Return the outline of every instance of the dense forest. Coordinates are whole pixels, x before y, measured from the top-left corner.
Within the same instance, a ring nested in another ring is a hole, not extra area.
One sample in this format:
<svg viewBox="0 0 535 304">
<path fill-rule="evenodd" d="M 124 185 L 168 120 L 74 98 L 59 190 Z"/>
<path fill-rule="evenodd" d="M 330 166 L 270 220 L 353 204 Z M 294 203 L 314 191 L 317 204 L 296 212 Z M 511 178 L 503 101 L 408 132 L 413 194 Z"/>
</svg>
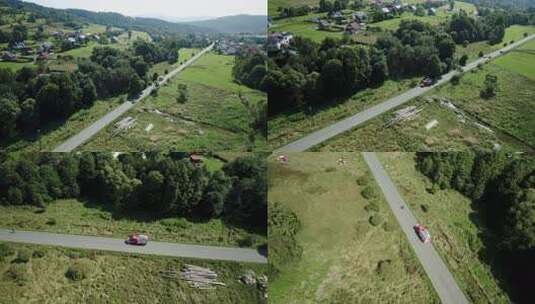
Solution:
<svg viewBox="0 0 535 304">
<path fill-rule="evenodd" d="M 257 155 L 238 158 L 225 164 L 222 169 L 211 172 L 205 166 L 192 165 L 186 153 L 135 153 L 123 154 L 116 158 L 110 153 L 87 153 L 73 154 L 51 153 L 38 153 L 18 156 L 8 155 L 0 155 L 4 159 L 0 165 L 0 205 L 31 205 L 45 208 L 56 199 L 76 198 L 93 200 L 112 210 L 124 212 L 141 209 L 156 215 L 185 217 L 200 219 L 223 217 L 234 223 L 262 232 L 266 232 L 267 218 L 267 190 L 265 173 L 266 167 L 263 158 Z"/>
<path fill-rule="evenodd" d="M 492 256 L 486 255 L 494 268 L 496 263 L 499 268 L 496 272 L 504 275 L 508 280 L 507 288 L 511 290 L 511 298 L 520 303 L 529 303 L 535 296 L 532 284 L 535 280 L 535 158 L 529 156 L 511 157 L 503 153 L 465 152 L 461 153 L 417 153 L 417 166 L 420 171 L 431 179 L 434 186 L 428 190 L 432 192 L 442 189 L 452 188 L 464 194 L 473 200 L 477 211 L 484 220 L 485 226 L 480 228 L 483 233 L 483 240 L 487 242 L 486 246 L 492 248 Z M 489 229 L 491 233 L 484 232 Z"/>
<path fill-rule="evenodd" d="M 148 42 L 144 40 L 136 40 L 132 50 L 123 51 L 110 47 L 94 47 L 90 59 L 78 59 L 78 70 L 71 72 L 50 72 L 43 68 L 23 67 L 15 73 L 8 68 L 0 68 L 0 119 L 3 123 L 0 128 L 0 136 L 6 141 L 22 132 L 29 131 L 34 131 L 52 121 L 65 119 L 80 109 L 90 107 L 98 97 L 102 99 L 127 94 L 131 97 L 138 95 L 152 79 L 152 75 L 146 75 L 152 64 L 164 61 L 174 63 L 178 61 L 178 52 L 179 46 L 176 41 L 160 40 L 156 43 Z"/>
</svg>

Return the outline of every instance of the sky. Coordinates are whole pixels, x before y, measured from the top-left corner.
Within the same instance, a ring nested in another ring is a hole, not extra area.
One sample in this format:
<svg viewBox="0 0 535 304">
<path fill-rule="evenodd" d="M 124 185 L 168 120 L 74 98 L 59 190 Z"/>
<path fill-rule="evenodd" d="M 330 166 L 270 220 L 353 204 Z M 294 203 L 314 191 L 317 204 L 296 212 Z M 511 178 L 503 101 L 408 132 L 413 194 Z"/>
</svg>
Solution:
<svg viewBox="0 0 535 304">
<path fill-rule="evenodd" d="M 216 17 L 241 14 L 267 15 L 267 0 L 23 0 L 49 7 L 58 8 L 74 8 L 98 11 L 117 12 L 129 16 L 161 16 L 182 18 L 199 17 Z"/>
</svg>

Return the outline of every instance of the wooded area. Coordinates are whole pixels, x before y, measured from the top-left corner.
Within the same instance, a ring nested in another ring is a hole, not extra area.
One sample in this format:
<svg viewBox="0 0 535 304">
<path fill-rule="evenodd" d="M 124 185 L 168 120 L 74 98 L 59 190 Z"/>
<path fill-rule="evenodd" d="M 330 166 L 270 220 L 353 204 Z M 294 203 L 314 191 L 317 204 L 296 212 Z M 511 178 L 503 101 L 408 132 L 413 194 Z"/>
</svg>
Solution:
<svg viewBox="0 0 535 304">
<path fill-rule="evenodd" d="M 162 216 L 174 216 L 198 219 L 206 219 L 222 217 L 232 223 L 265 233 L 267 221 L 266 184 L 264 160 L 259 156 L 241 157 L 225 164 L 222 169 L 211 172 L 205 166 L 192 165 L 186 153 L 135 153 L 123 154 L 116 158 L 109 153 L 58 154 L 53 153 L 39 153 L 19 156 L 4 155 L 0 168 L 0 205 L 32 205 L 45 208 L 56 199 L 77 198 L 95 201 L 109 210 L 122 211 L 143 210 Z"/>
<path fill-rule="evenodd" d="M 417 153 L 417 168 L 432 180 L 434 185 L 428 191 L 452 188 L 459 191 L 472 199 L 476 208 L 485 221 L 485 227 L 480 226 L 483 241 L 492 242 L 488 247 L 494 247 L 499 251 L 492 253 L 492 257 L 486 257 L 492 267 L 498 267 L 497 273 L 504 274 L 508 280 L 508 287 L 513 299 L 527 303 L 535 297 L 535 293 L 530 283 L 535 279 L 535 214 L 535 158 L 528 156 L 509 156 L 504 153 L 465 152 L 461 153 Z M 491 229 L 490 233 L 485 232 L 486 228 Z"/>
</svg>

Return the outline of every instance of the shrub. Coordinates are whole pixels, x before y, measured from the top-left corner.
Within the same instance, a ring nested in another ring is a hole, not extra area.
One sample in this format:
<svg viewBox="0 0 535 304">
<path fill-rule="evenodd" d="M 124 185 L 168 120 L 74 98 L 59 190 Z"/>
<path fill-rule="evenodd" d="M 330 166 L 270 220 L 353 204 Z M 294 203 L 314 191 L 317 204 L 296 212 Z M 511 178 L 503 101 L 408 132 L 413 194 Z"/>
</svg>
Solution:
<svg viewBox="0 0 535 304">
<path fill-rule="evenodd" d="M 169 218 L 160 221 L 161 225 L 165 226 L 167 231 L 169 231 L 177 229 L 186 229 L 190 227 L 191 227 L 191 223 L 189 223 L 186 219 L 182 218 Z"/>
<path fill-rule="evenodd" d="M 522 35 L 525 37 L 529 36 L 528 35 L 528 33 L 526 32 Z"/>
<path fill-rule="evenodd" d="M 394 224 L 393 224 L 389 221 L 385 221 L 383 224 L 383 228 L 386 232 L 390 232 L 395 230 L 395 228 Z"/>
<path fill-rule="evenodd" d="M 241 247 L 250 247 L 254 245 L 256 241 L 256 237 L 253 235 L 248 235 L 248 236 L 238 241 L 238 245 Z"/>
<path fill-rule="evenodd" d="M 25 284 L 29 281 L 29 276 L 27 270 L 27 265 L 25 264 L 12 264 L 6 272 L 6 277 L 21 286 Z"/>
<path fill-rule="evenodd" d="M 46 223 L 48 225 L 52 225 L 50 226 L 56 225 L 56 220 L 54 219 L 49 219 Z"/>
<path fill-rule="evenodd" d="M 368 185 L 361 191 L 361 195 L 365 198 L 369 200 L 369 199 L 373 199 L 378 197 L 376 196 L 378 195 L 376 190 L 373 186 L 369 185 Z"/>
<path fill-rule="evenodd" d="M 325 172 L 329 173 L 337 171 L 336 170 L 336 168 L 334 167 L 329 167 L 325 169 Z"/>
<path fill-rule="evenodd" d="M 452 77 L 450 81 L 452 85 L 458 85 L 460 81 L 461 77 L 461 76 L 457 74 L 453 76 Z"/>
<path fill-rule="evenodd" d="M 22 248 L 18 250 L 18 253 L 16 259 L 13 261 L 16 263 L 28 263 L 33 253 L 33 251 L 29 249 L 25 248 Z"/>
<path fill-rule="evenodd" d="M 66 273 L 66 277 L 74 281 L 80 281 L 90 276 L 90 265 L 84 261 L 78 261 L 69 267 Z"/>
<path fill-rule="evenodd" d="M 369 221 L 372 226 L 376 226 L 380 225 L 382 221 L 382 217 L 378 214 L 373 214 L 369 219 Z"/>
<path fill-rule="evenodd" d="M 382 277 L 382 279 L 387 279 L 391 278 L 394 273 L 394 268 L 393 264 L 391 260 L 382 260 L 377 263 L 377 266 L 376 271 L 378 275 Z"/>
<path fill-rule="evenodd" d="M 81 256 L 80 252 L 74 251 L 68 251 L 65 255 L 71 259 L 80 259 L 81 257 Z"/>
<path fill-rule="evenodd" d="M 364 176 L 359 177 L 356 181 L 359 186 L 363 186 L 368 185 L 369 181 L 370 181 L 367 175 L 362 175 Z"/>
<path fill-rule="evenodd" d="M 10 245 L 4 243 L 0 243 L 0 261 L 3 261 L 5 258 L 10 256 L 14 254 L 14 251 Z"/>
<path fill-rule="evenodd" d="M 365 210 L 368 212 L 379 212 L 380 210 L 379 206 L 376 202 L 372 202 L 370 203 L 365 206 Z"/>
<path fill-rule="evenodd" d="M 45 256 L 45 251 L 38 249 L 39 250 L 35 250 L 32 255 L 33 258 L 41 258 Z"/>
<path fill-rule="evenodd" d="M 481 50 L 478 55 L 480 58 L 484 56 L 484 54 Z"/>
<path fill-rule="evenodd" d="M 427 213 L 429 209 L 428 205 L 424 204 L 423 204 L 420 206 L 422 211 L 426 213 Z"/>
</svg>

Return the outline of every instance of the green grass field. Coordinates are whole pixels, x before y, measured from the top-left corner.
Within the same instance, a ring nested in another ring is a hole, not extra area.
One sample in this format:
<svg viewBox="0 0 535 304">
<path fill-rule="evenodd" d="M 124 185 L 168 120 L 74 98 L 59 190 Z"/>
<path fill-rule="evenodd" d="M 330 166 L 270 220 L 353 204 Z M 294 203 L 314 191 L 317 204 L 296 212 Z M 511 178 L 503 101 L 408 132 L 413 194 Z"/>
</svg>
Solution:
<svg viewBox="0 0 535 304">
<path fill-rule="evenodd" d="M 58 200 L 49 204 L 42 214 L 36 207 L 0 206 L 0 227 L 7 229 L 14 228 L 18 230 L 41 231 L 81 235 L 87 235 L 106 236 L 120 238 L 125 238 L 133 232 L 146 233 L 154 240 L 184 243 L 238 247 L 240 241 L 250 236 L 254 237 L 258 242 L 252 245 L 253 248 L 266 242 L 265 236 L 251 233 L 239 227 L 230 226 L 220 219 L 214 219 L 204 222 L 190 221 L 184 218 L 172 218 L 162 219 L 143 212 L 132 212 L 132 214 L 123 214 L 113 213 L 105 209 L 99 204 L 74 200 Z"/>
<path fill-rule="evenodd" d="M 325 127 L 334 122 L 366 109 L 389 98 L 399 94 L 411 87 L 411 83 L 417 79 L 407 79 L 400 81 L 388 80 L 380 88 L 371 88 L 363 90 L 344 100 L 342 100 L 311 109 L 310 115 L 302 111 L 286 112 L 282 113 L 270 118 L 268 122 L 268 140 L 270 148 L 276 148 L 299 138 L 314 131 Z"/>
<path fill-rule="evenodd" d="M 149 97 L 123 116 L 130 116 L 137 119 L 136 125 L 125 133 L 112 137 L 114 126 L 112 125 L 98 134 L 94 139 L 81 148 L 85 150 L 113 150 L 128 151 L 135 150 L 170 149 L 182 151 L 189 151 L 199 149 L 208 149 L 216 151 L 231 150 L 245 151 L 247 147 L 247 121 L 249 117 L 238 96 L 239 91 L 250 101 L 255 102 L 267 99 L 266 94 L 248 88 L 233 82 L 231 73 L 234 57 L 210 53 L 205 55 L 179 75 L 175 77 L 167 84 L 161 87 L 157 97 Z M 190 99 L 182 105 L 176 101 L 178 84 L 187 84 Z M 255 150 L 262 150 L 265 146 L 265 138 L 256 135 Z M 145 130 L 151 123 L 154 127 L 149 133 Z M 154 113 L 155 109 L 162 113 Z"/>
<path fill-rule="evenodd" d="M 512 72 L 517 73 L 530 79 L 531 80 L 535 81 L 535 42 L 533 40 L 523 45 L 516 50 L 511 51 L 510 53 L 503 56 L 497 59 L 494 63 L 502 68 Z"/>
<path fill-rule="evenodd" d="M 508 151 L 530 151 L 535 145 L 535 136 L 532 131 L 535 127 L 535 122 L 531 118 L 535 113 L 531 106 L 534 94 L 531 88 L 535 85 L 535 81 L 512 71 L 513 67 L 504 68 L 498 62 L 484 65 L 480 71 L 464 73 L 459 85 L 445 84 L 398 108 L 399 109 L 412 105 L 423 107 L 423 111 L 411 119 L 397 124 L 387 129 L 384 124 L 393 117 L 393 111 L 384 114 L 355 129 L 340 135 L 322 144 L 313 150 L 330 151 L 433 151 L 462 150 L 478 148 L 492 149 L 496 143 Z M 498 88 L 496 96 L 487 100 L 480 97 L 479 93 L 483 87 L 484 79 L 488 72 L 498 76 Z M 448 100 L 468 114 L 469 119 L 463 121 L 449 108 L 439 105 L 438 100 Z M 425 125 L 435 119 L 438 121 L 438 125 L 430 130 L 425 130 Z M 488 131 L 474 124 L 479 121 L 491 127 L 494 133 Z M 508 56 L 516 56 L 523 53 L 513 52 L 504 56 L 506 62 Z M 527 69 L 520 68 L 520 72 L 529 71 L 529 63 Z M 426 103 L 429 99 L 436 100 L 430 103 Z"/>
<path fill-rule="evenodd" d="M 137 303 L 141 304 L 158 303 L 195 303 L 202 304 L 215 303 L 228 304 L 241 303 L 246 304 L 267 303 L 262 294 L 255 286 L 246 286 L 237 280 L 246 270 L 253 270 L 258 276 L 267 272 L 266 265 L 171 258 L 158 256 L 123 254 L 99 251 L 70 249 L 57 247 L 3 243 L 13 252 L 0 260 L 0 304 L 23 303 L 49 303 L 60 304 L 83 303 L 91 304 L 104 303 Z M 218 278 L 228 286 L 211 290 L 202 290 L 191 288 L 184 280 L 165 278 L 159 272 L 173 270 L 179 271 L 183 264 L 190 264 L 209 268 L 218 274 Z M 85 269 L 86 278 L 79 280 L 68 279 L 66 273 L 72 265 L 82 265 Z M 25 263 L 15 261 L 19 252 L 26 252 L 33 256 Z"/>
<path fill-rule="evenodd" d="M 284 7 L 299 6 L 304 5 L 317 6 L 319 2 L 319 0 L 269 0 L 268 3 L 268 15 L 271 16 L 278 16 L 277 9 L 280 7 Z"/>
<path fill-rule="evenodd" d="M 456 56 L 460 57 L 465 54 L 469 56 L 469 61 L 472 61 L 478 58 L 479 52 L 488 53 L 499 49 L 503 47 L 503 42 L 517 41 L 523 38 L 524 33 L 535 34 L 535 26 L 529 26 L 513 25 L 505 29 L 505 34 L 502 42 L 494 45 L 490 45 L 485 41 L 477 42 L 469 44 L 466 48 L 460 45 L 456 49 Z"/>
<path fill-rule="evenodd" d="M 426 189 L 432 183 L 415 168 L 414 153 L 380 153 L 379 157 L 384 167 L 413 213 L 423 225 L 427 226 L 433 238 L 432 242 L 454 276 L 460 287 L 473 303 L 510 303 L 508 296 L 498 285 L 504 283 L 501 279 L 493 276 L 490 266 L 481 260 L 481 255 L 492 259 L 494 249 L 492 246 L 484 247 L 482 238 L 487 236 L 491 240 L 486 244 L 492 244 L 492 236 L 482 225 L 479 211 L 474 208 L 470 200 L 454 190 L 440 190 L 434 194 L 427 193 Z M 424 212 L 421 206 L 425 204 L 428 208 L 428 212 Z"/>
<path fill-rule="evenodd" d="M 379 193 L 360 155 L 356 153 L 291 153 L 287 165 L 279 164 L 274 158 L 268 159 L 269 200 L 286 205 L 295 213 L 301 222 L 302 228 L 297 237 L 297 241 L 303 248 L 303 254 L 300 261 L 286 266 L 271 283 L 269 296 L 272 303 L 436 303 L 438 299 L 420 265 L 415 258 L 383 198 L 379 196 L 374 200 L 365 199 L 361 193 L 364 187 L 357 184 L 357 179 L 365 176 L 369 185 Z M 375 227 L 369 222 L 371 216 L 379 216 L 383 221 Z M 364 208 L 373 200 L 380 209 L 376 212 Z M 378 269 L 379 261 L 387 261 L 388 267 Z M 347 164 L 341 165 L 336 161 L 343 156 Z"/>
<path fill-rule="evenodd" d="M 312 151 L 431 151 L 462 150 L 478 148 L 492 149 L 495 143 L 501 143 L 506 148 L 512 150 L 522 150 L 521 147 L 511 146 L 502 142 L 497 136 L 470 123 L 460 121 L 454 112 L 435 101 L 427 104 L 424 99 L 416 99 L 394 110 L 396 110 L 410 106 L 415 106 L 423 108 L 421 112 L 409 120 L 400 122 L 393 126 L 387 128 L 385 124 L 393 118 L 393 110 L 371 120 L 365 124 L 331 139 L 312 149 Z M 431 130 L 426 130 L 425 125 L 435 119 L 439 122 Z"/>
</svg>

